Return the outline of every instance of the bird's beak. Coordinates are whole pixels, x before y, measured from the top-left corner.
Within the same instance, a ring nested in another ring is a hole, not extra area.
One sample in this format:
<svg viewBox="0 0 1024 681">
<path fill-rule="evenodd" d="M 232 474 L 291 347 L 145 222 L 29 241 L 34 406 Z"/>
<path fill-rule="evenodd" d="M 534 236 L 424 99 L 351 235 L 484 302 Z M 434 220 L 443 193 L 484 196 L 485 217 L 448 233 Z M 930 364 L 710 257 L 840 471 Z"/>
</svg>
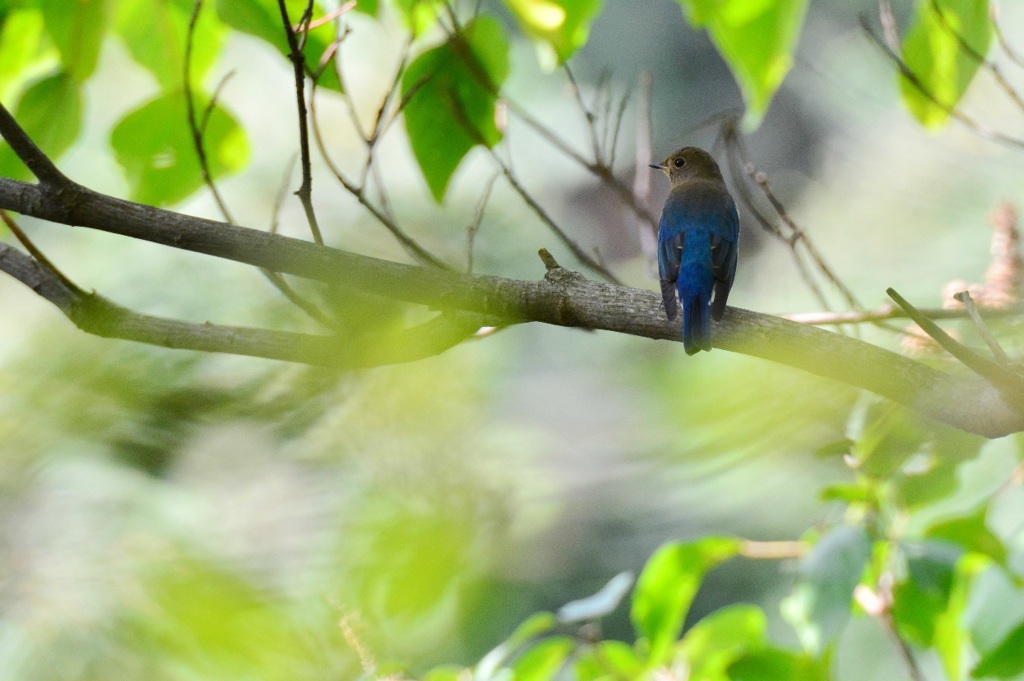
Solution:
<svg viewBox="0 0 1024 681">
<path fill-rule="evenodd" d="M 660 170 L 665 170 L 665 165 L 663 164 L 649 164 L 649 167 L 653 169 Z"/>
</svg>

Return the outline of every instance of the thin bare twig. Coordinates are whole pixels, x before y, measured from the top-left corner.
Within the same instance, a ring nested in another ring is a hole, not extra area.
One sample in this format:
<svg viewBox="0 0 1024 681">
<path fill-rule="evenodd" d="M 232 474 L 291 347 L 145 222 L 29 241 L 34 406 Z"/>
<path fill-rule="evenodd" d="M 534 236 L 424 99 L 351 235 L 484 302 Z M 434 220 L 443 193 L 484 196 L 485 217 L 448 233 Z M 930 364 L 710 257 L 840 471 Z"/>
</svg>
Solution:
<svg viewBox="0 0 1024 681">
<path fill-rule="evenodd" d="M 876 35 L 866 19 L 863 15 L 860 19 L 863 29 L 870 39 L 897 68 L 904 79 L 925 98 L 953 119 L 957 121 L 982 138 L 1007 146 L 1019 149 L 1024 147 L 1024 140 L 1007 135 L 992 127 L 981 123 L 968 116 L 954 106 L 942 101 L 927 87 L 916 73 L 911 69 L 897 52 L 889 47 L 883 39 Z"/>
<path fill-rule="evenodd" d="M 905 311 L 891 304 L 884 304 L 877 308 L 869 310 L 815 312 L 783 314 L 782 317 L 798 323 L 823 326 L 869 323 L 873 324 L 883 321 L 910 318 Z M 933 320 L 963 319 L 968 316 L 966 309 L 934 308 L 917 308 L 920 313 Z M 986 315 L 1003 317 L 1024 315 L 1024 307 L 1017 306 L 1001 308 L 986 308 Z"/>
<path fill-rule="evenodd" d="M 799 260 L 799 251 L 801 247 L 815 267 L 851 307 L 859 310 L 862 306 L 852 292 L 842 281 L 830 266 L 804 230 L 800 228 L 789 214 L 784 205 L 772 190 L 764 172 L 759 170 L 750 157 L 734 119 L 725 121 L 722 132 L 727 144 L 736 154 L 744 172 L 756 186 L 758 186 L 782 222 L 789 230 L 789 234 L 784 234 L 778 226 L 774 226 L 767 231 L 782 240 L 789 246 L 795 260 Z M 824 302 L 824 295 L 814 284 L 812 290 L 818 298 Z M 805 281 L 810 282 L 809 273 L 798 263 Z M 750 201 L 748 207 L 752 208 L 754 204 Z M 760 216 L 758 219 L 765 225 Z"/>
<path fill-rule="evenodd" d="M 651 200 L 652 177 L 649 166 L 652 159 L 652 77 L 649 71 L 641 75 L 640 91 L 635 140 L 634 175 L 632 189 L 633 200 L 638 205 L 649 205 Z M 641 218 L 636 221 L 641 251 L 650 264 L 657 261 L 657 246 L 658 224 Z"/>
<path fill-rule="evenodd" d="M 505 163 L 494 149 L 488 148 L 491 157 L 510 185 L 534 213 L 559 239 L 574 255 L 579 261 L 611 283 L 622 285 L 620 281 L 610 270 L 580 247 L 557 223 L 519 181 L 509 165 Z"/>
<path fill-rule="evenodd" d="M 945 13 L 936 0 L 931 0 L 930 6 L 945 30 L 956 39 L 961 50 L 973 60 L 990 73 L 997 84 L 1015 104 L 1018 108 L 1024 111 L 1024 100 L 1004 75 L 998 65 L 989 60 L 972 45 L 967 40 L 949 21 Z"/>
<path fill-rule="evenodd" d="M 1020 67 L 1024 67 L 1024 59 L 1009 43 L 1001 27 L 999 4 L 993 0 L 989 5 L 991 23 L 993 30 L 1002 49 L 1009 59 Z"/>
<path fill-rule="evenodd" d="M 377 207 L 366 195 L 365 188 L 350 181 L 335 163 L 328 152 L 320 130 L 314 96 L 311 100 L 311 119 L 314 141 L 322 158 L 330 171 L 343 188 L 359 201 L 394 237 L 412 257 L 423 264 L 440 269 L 450 269 L 448 265 L 428 251 L 405 232 L 394 219 Z"/>
<path fill-rule="evenodd" d="M 926 317 L 892 288 L 888 288 L 886 292 L 907 314 L 926 333 L 947 352 L 999 390 L 1006 400 L 1020 409 L 1024 411 L 1024 379 L 996 363 L 979 355 L 954 339 L 931 320 Z"/>
<path fill-rule="evenodd" d="M 977 307 L 969 292 L 965 290 L 954 295 L 955 299 L 963 304 L 969 316 L 983 340 L 992 352 L 996 360 L 1005 367 L 1011 365 L 1012 361 L 1003 350 L 983 320 Z"/>
<path fill-rule="evenodd" d="M 49 260 L 20 227 L 7 211 L 0 209 L 0 218 L 11 232 L 39 264 L 61 282 L 68 290 L 81 295 L 87 294 Z"/>
<path fill-rule="evenodd" d="M 210 191 L 225 221 L 236 223 L 213 178 L 211 171 L 203 137 L 207 122 L 216 105 L 216 97 L 212 98 L 205 110 L 201 123 L 196 114 L 196 106 L 192 83 L 192 61 L 195 31 L 204 0 L 195 0 L 187 29 L 183 69 L 183 86 L 187 110 L 188 126 L 204 183 Z"/>
<path fill-rule="evenodd" d="M 302 203 L 314 242 L 320 245 L 324 243 L 312 201 L 312 175 L 309 142 L 308 117 L 305 94 L 305 78 L 306 68 L 305 57 L 300 47 L 298 39 L 289 18 L 285 0 L 278 0 L 282 23 L 289 46 L 289 59 L 292 61 L 298 118 L 302 182 L 296 194 Z M 314 0 L 310 0 L 302 21 L 308 23 Z"/>
<path fill-rule="evenodd" d="M 474 249 L 475 238 L 480 228 L 491 193 L 500 173 L 495 172 L 485 185 L 484 190 L 477 204 L 473 220 L 467 227 L 467 241 L 466 252 L 467 260 L 466 271 L 471 274 L 473 271 Z"/>
<path fill-rule="evenodd" d="M 590 139 L 594 156 L 594 162 L 598 165 L 604 165 L 601 146 L 596 132 L 595 117 L 593 113 L 584 101 L 581 89 L 568 63 L 564 63 L 563 68 L 570 83 L 575 100 L 584 118 Z"/>
</svg>

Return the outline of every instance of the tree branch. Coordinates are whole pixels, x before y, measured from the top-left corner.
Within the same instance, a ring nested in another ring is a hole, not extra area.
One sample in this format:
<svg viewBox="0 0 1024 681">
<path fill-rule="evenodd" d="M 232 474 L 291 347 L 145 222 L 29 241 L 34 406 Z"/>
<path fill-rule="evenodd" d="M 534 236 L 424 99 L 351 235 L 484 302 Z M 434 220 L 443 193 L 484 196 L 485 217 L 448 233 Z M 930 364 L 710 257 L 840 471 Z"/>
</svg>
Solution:
<svg viewBox="0 0 1024 681">
<path fill-rule="evenodd" d="M 316 335 L 234 326 L 192 323 L 137 313 L 121 306 L 102 296 L 83 292 L 42 263 L 6 244 L 0 244 L 0 270 L 10 275 L 56 306 L 81 330 L 97 336 L 129 340 L 170 348 L 251 356 L 349 370 L 415 361 L 439 354 L 471 337 L 488 320 L 474 313 L 444 313 L 425 323 L 390 334 L 385 343 L 340 335 Z"/>
<path fill-rule="evenodd" d="M 532 321 L 561 326 L 611 331 L 655 339 L 681 341 L 679 327 L 665 318 L 657 292 L 591 281 L 554 264 L 541 281 L 523 281 L 391 262 L 309 243 L 301 240 L 165 210 L 105 195 L 74 183 L 58 172 L 45 172 L 52 180 L 35 185 L 0 177 L 0 208 L 61 224 L 82 226 L 261 267 L 383 297 L 446 311 L 475 313 L 504 325 Z M 721 321 L 714 324 L 714 344 L 717 348 L 763 358 L 874 392 L 947 424 L 990 438 L 1024 430 L 1024 413 L 988 382 L 974 375 L 954 376 L 873 345 L 814 327 L 746 310 L 730 307 Z M 136 315 L 108 303 L 91 303 L 105 313 L 118 312 L 91 331 L 167 345 L 163 329 L 168 320 Z M 9 114 L 0 105 L 0 132 L 27 163 L 38 151 Z M 26 281 L 35 291 L 41 288 L 38 272 Z M 323 352 L 337 352 L 337 340 L 330 340 Z M 8 262 L 18 261 L 8 247 L 3 258 Z M 302 343 L 293 333 L 282 345 Z M 20 263 L 10 270 L 25 271 L 26 264 Z M 225 350 L 224 346 L 193 348 Z M 135 327 L 128 319 L 146 322 Z"/>
<path fill-rule="evenodd" d="M 491 276 L 466 274 L 375 259 L 287 237 L 189 216 L 108 196 L 75 185 L 76 192 L 0 178 L 0 207 L 42 219 L 87 227 L 266 268 L 435 309 L 473 312 L 501 320 L 503 324 L 532 321 L 555 325 L 605 330 L 661 340 L 680 341 L 678 325 L 665 319 L 657 292 L 590 281 L 581 275 L 558 267 L 550 269 L 542 281 L 523 281 Z M 716 348 L 763 358 L 874 392 L 960 429 L 995 438 L 1024 429 L 1024 415 L 1003 399 L 998 390 L 975 376 L 957 377 L 864 342 L 768 315 L 731 307 L 713 330 Z"/>
</svg>

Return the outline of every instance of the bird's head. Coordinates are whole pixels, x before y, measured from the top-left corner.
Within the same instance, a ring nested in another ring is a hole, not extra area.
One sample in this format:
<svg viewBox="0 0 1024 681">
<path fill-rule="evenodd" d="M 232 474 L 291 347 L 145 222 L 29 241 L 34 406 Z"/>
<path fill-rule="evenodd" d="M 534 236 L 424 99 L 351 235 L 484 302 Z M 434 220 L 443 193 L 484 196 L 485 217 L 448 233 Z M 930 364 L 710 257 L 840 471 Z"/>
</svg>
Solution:
<svg viewBox="0 0 1024 681">
<path fill-rule="evenodd" d="M 707 152 L 697 147 L 685 147 L 673 153 L 660 164 L 650 164 L 651 168 L 662 170 L 669 178 L 673 186 L 694 179 L 714 179 L 723 180 L 722 174 L 714 158 Z"/>
</svg>

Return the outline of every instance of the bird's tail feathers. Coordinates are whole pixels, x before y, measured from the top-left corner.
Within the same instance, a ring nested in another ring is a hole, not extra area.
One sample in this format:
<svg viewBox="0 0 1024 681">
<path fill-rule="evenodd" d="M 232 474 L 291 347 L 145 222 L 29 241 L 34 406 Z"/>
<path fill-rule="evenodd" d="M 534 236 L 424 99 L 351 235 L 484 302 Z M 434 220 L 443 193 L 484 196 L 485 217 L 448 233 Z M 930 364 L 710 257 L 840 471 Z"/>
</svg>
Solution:
<svg viewBox="0 0 1024 681">
<path fill-rule="evenodd" d="M 712 347 L 711 340 L 711 313 L 709 295 L 700 293 L 687 296 L 682 300 L 683 310 L 683 337 L 684 349 L 688 355 L 692 355 L 701 350 L 710 351 Z"/>
</svg>

